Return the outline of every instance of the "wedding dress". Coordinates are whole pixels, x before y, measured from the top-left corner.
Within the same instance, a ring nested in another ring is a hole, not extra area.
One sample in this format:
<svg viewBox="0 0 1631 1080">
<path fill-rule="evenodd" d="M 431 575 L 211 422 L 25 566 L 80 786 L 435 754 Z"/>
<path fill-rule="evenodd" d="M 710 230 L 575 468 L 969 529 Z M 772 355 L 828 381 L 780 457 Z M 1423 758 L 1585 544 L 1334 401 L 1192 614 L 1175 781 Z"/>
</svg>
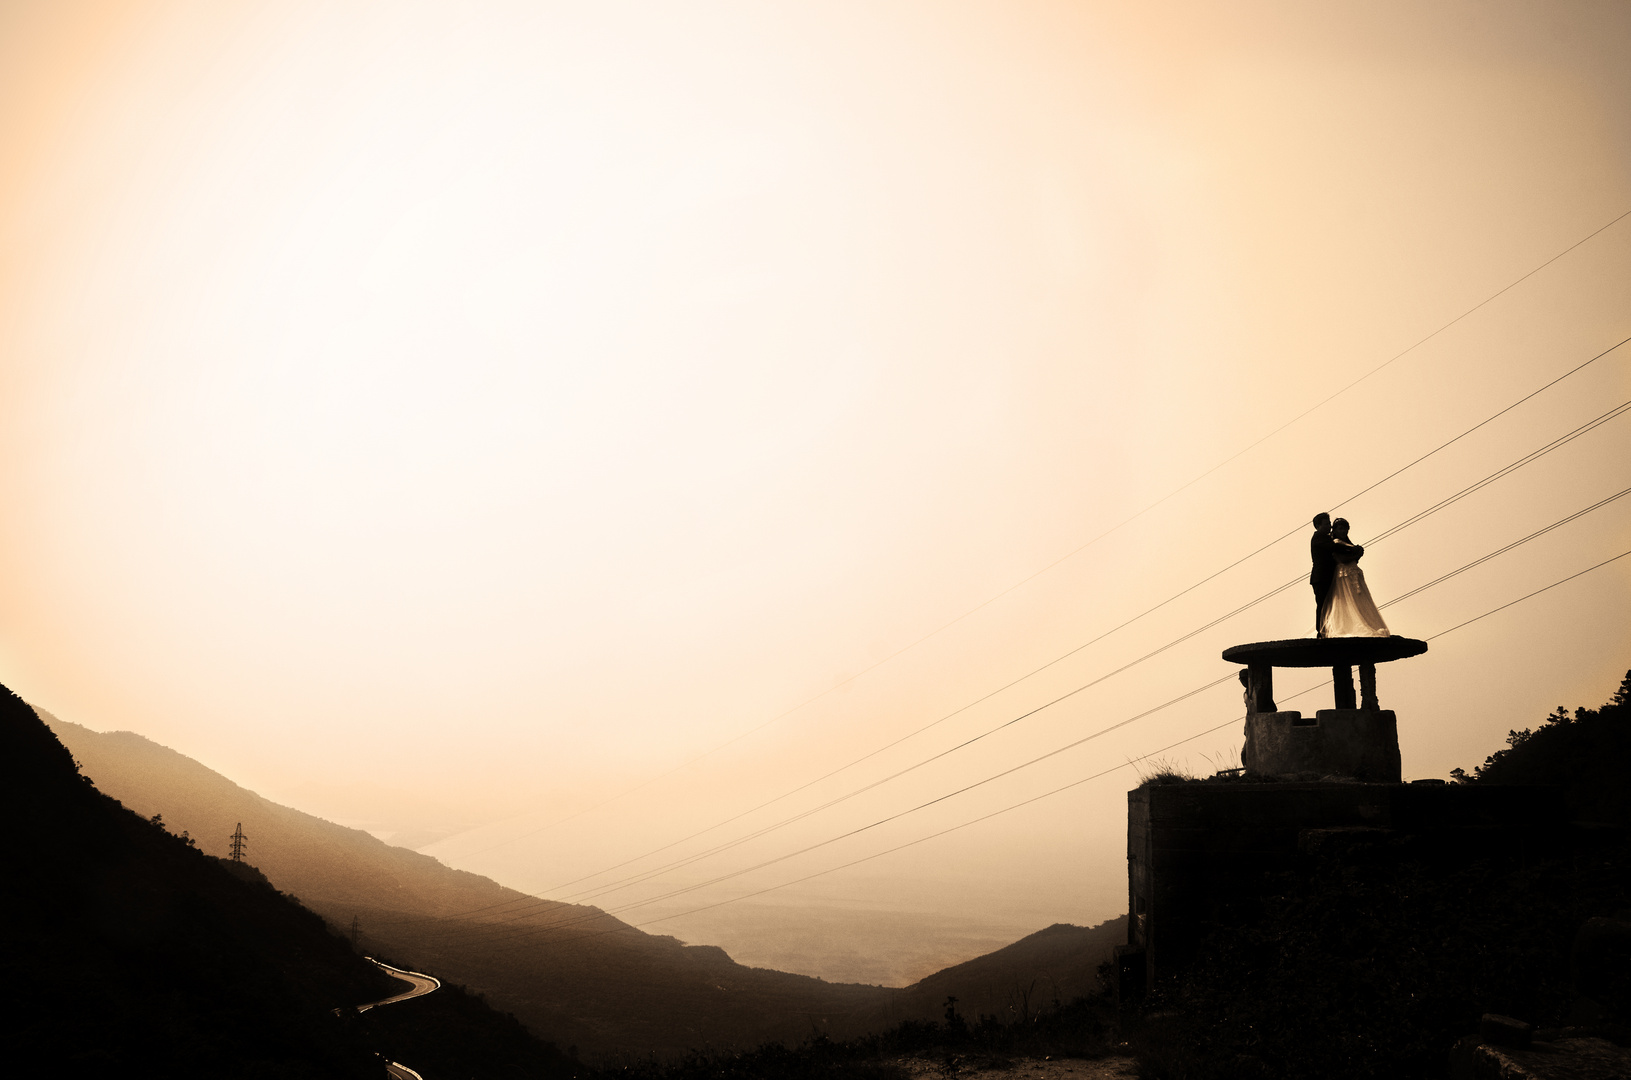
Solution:
<svg viewBox="0 0 1631 1080">
<path fill-rule="evenodd" d="M 1339 544 L 1333 552 L 1337 562 L 1336 573 L 1329 590 L 1322 630 L 1325 637 L 1388 637 L 1390 633 L 1367 589 L 1363 572 L 1356 563 L 1364 550 L 1360 546 Z"/>
</svg>

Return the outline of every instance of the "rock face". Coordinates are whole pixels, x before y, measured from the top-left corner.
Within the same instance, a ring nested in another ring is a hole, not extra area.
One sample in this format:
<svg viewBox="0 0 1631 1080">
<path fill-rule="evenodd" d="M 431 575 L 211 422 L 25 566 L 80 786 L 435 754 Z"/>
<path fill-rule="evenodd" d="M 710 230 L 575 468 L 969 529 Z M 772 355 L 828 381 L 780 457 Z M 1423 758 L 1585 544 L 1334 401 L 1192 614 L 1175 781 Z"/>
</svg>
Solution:
<svg viewBox="0 0 1631 1080">
<path fill-rule="evenodd" d="M 1307 719 L 1298 711 L 1254 712 L 1247 716 L 1245 740 L 1241 761 L 1248 773 L 1265 776 L 1336 776 L 1376 783 L 1399 783 L 1403 777 L 1395 712 L 1370 709 L 1322 709 Z"/>
</svg>

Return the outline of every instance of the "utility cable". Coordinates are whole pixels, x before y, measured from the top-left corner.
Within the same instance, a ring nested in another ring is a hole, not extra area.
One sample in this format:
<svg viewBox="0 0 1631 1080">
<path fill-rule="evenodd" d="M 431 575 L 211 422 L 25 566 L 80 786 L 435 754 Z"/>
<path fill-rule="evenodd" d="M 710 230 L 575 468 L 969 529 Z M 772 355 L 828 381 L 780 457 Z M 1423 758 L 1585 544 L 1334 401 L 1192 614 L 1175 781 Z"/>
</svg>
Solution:
<svg viewBox="0 0 1631 1080">
<path fill-rule="evenodd" d="M 629 911 L 727 881 L 830 845 L 917 812 L 978 788 L 1082 745 L 1229 681 L 1235 676 L 1230 674 L 1189 691 L 1162 704 L 1021 763 L 907 809 L 893 813 L 870 823 L 788 853 L 760 862 L 752 866 L 721 875 L 700 883 L 674 889 L 662 894 L 618 907 L 613 912 Z M 1412 591 L 1399 600 L 1416 595 L 1461 573 L 1487 562 L 1582 516 L 1611 503 L 1631 492 L 1630 487 L 1617 494 L 1601 500 L 1496 551 L 1471 561 L 1460 568 Z M 531 933 L 563 928 L 588 919 L 594 919 L 610 912 L 597 912 L 538 927 L 518 927 L 511 930 L 499 930 L 499 936 L 516 933 Z M 1596 568 L 1594 566 L 1546 587 L 1548 589 Z M 479 934 L 488 927 L 471 927 L 465 932 Z M 1547 590 L 1543 589 L 1529 595 L 1536 595 Z M 1433 637 L 1441 636 L 1450 631 L 1443 631 Z M 1475 619 L 1459 625 L 1467 625 Z M 1398 601 L 1390 601 L 1388 606 Z"/>
<path fill-rule="evenodd" d="M 1188 633 L 1135 660 L 1032 710 L 1010 719 L 999 725 L 897 772 L 817 806 L 762 828 L 754 832 L 704 851 L 594 889 L 571 893 L 555 898 L 561 902 L 575 902 L 576 898 L 587 896 L 601 896 L 634 885 L 680 866 L 686 865 L 729 849 L 805 818 L 881 785 L 962 749 L 1058 703 L 1063 700 L 1161 653 L 1208 630 L 1277 594 L 1296 585 L 1303 580 L 1302 575 L 1298 576 L 1227 614 Z M 1558 438 L 1434 505 L 1427 510 L 1413 516 L 1404 523 L 1385 531 L 1383 537 L 1396 533 L 1406 526 L 1420 521 L 1466 496 L 1557 449 L 1583 434 L 1606 422 L 1631 410 L 1631 400 Z M 856 764 L 931 727 L 956 714 L 952 713 L 902 738 L 851 763 Z M 802 786 L 786 794 L 794 794 L 851 766 L 846 765 Z M 714 825 L 664 847 L 671 847 L 718 827 Z M 995 691 L 957 711 L 960 712 L 992 696 L 999 691 Z M 787 796 L 783 795 L 754 809 L 760 809 Z M 733 821 L 754 811 L 749 810 L 737 815 L 726 822 Z M 626 861 L 618 866 L 646 857 L 655 852 L 649 852 L 645 855 Z M 1063 655 L 1068 656 L 1080 651 L 1079 647 Z M 1022 680 L 1014 680 L 1009 687 Z M 1580 512 L 1585 514 L 1595 507 Z M 1043 668 L 1058 662 L 1054 660 Z M 1563 522 L 1547 527 L 1554 528 Z M 1372 546 L 1378 541 L 1372 540 Z"/>
<path fill-rule="evenodd" d="M 1306 526 L 1300 525 L 1148 609 L 1019 677 L 947 714 L 812 780 L 757 805 L 665 845 L 606 868 L 551 887 L 547 891 L 555 893 L 567 886 L 597 877 L 664 851 L 745 817 L 807 789 L 886 751 L 988 700 L 1091 646 L 1178 599 L 1301 531 Z M 1407 520 L 1392 527 L 1370 541 L 1372 545 L 1469 495 L 1605 423 L 1631 411 L 1631 400 L 1541 447 Z M 1538 390 L 1464 432 L 1338 504 L 1344 505 L 1437 453 L 1498 416 L 1510 410 L 1542 391 Z M 1292 586 L 1300 577 L 1251 602 L 1252 606 Z M 635 877 L 642 877 L 705 856 L 693 856 L 679 863 L 670 863 Z M 567 903 L 574 897 L 599 892 L 592 889 L 563 895 Z M 788 820 L 785 824 L 822 809 L 825 805 Z M 1589 364 L 1612 350 L 1608 350 L 1585 362 Z M 936 757 L 955 751 L 965 743 L 944 752 Z M 1565 375 L 1541 388 L 1543 390 L 1561 380 Z M 1199 633 L 1212 627 L 1214 622 L 1194 632 Z M 1156 654 L 1152 653 L 1132 663 L 1138 663 Z M 613 882 L 601 888 L 608 888 L 623 882 Z M 751 839 L 763 833 L 756 833 L 742 839 Z M 1224 618 L 1239 614 L 1242 607 Z M 1580 370 L 1586 365 L 1580 365 L 1569 373 Z M 1177 644 L 1187 639 L 1180 639 L 1170 644 Z M 1631 342 L 1630 337 L 1619 343 Z M 1018 722 L 1023 716 L 1008 723 Z M 725 846 L 735 846 L 736 841 Z"/>
<path fill-rule="evenodd" d="M 671 768 L 600 802 L 527 832 L 470 853 L 476 855 L 539 833 L 592 812 L 665 779 L 799 711 L 944 632 L 1140 518 L 1374 376 L 1631 215 L 1631 210 L 1627 210 L 1384 361 L 1220 462 L 1038 570 L 872 664 L 811 697 Z"/>
<path fill-rule="evenodd" d="M 641 902 L 635 906 L 643 906 L 735 878 L 821 848 L 918 812 L 1076 748 L 1231 679 L 1236 674 L 1230 674 L 1128 719 L 1106 727 L 1059 747 L 952 791 L 833 837 L 737 871 L 718 876 L 700 884 L 683 887 Z M 1405 594 L 1387 606 L 1410 597 L 1523 545 L 1631 493 L 1631 487 L 1621 491 L 1500 548 Z"/>
<path fill-rule="evenodd" d="M 1083 691 L 1094 685 L 1198 635 L 1208 630 L 1277 594 L 1300 583 L 1303 575 L 1298 575 L 1285 583 L 1251 601 L 1171 642 L 1156 649 L 1135 660 L 1069 692 L 1043 705 L 1028 711 L 946 750 L 940 752 L 897 772 L 833 799 L 825 803 L 764 827 L 751 833 L 706 850 L 620 880 L 595 889 L 569 894 L 565 898 L 550 899 L 528 896 L 518 897 L 451 916 L 448 918 L 455 918 L 514 905 L 529 905 L 535 910 L 560 904 L 569 904 L 580 901 L 584 898 L 603 896 L 651 879 L 669 871 L 725 851 L 796 822 L 898 778 L 904 774 L 925 766 L 939 759 L 964 748 L 1022 720 Z M 1396 533 L 1403 528 L 1420 521 L 1466 496 L 1509 474 L 1524 465 L 1528 464 L 1574 440 L 1583 434 L 1631 410 L 1631 402 L 1626 402 L 1540 447 L 1456 493 L 1408 519 L 1404 522 L 1385 531 L 1376 539 L 1371 541 L 1372 546 L 1382 538 Z M 1555 523 L 1536 533 L 1485 557 L 1477 562 L 1485 561 L 1537 537 L 1574 519 L 1622 496 L 1628 492 L 1622 492 L 1600 503 L 1578 512 L 1570 517 Z M 1384 607 L 1407 598 L 1437 582 L 1433 582 L 1410 593 L 1387 602 Z M 1478 564 L 1476 561 L 1439 580 L 1445 580 Z M 937 720 L 913 733 L 916 734 L 942 721 Z M 711 830 L 716 825 L 692 834 L 692 837 Z M 746 811 L 729 820 L 735 820 L 753 811 Z M 867 755 L 856 762 L 872 756 L 886 747 Z M 912 735 L 908 735 L 890 744 L 895 745 Z M 794 791 L 801 790 L 818 781 L 813 781 Z M 842 771 L 842 768 L 825 775 L 830 776 Z M 685 841 L 681 840 L 665 846 L 670 847 Z M 761 808 L 770 803 L 766 803 L 755 809 Z M 636 860 L 627 860 L 623 865 Z M 1425 456 L 1416 461 L 1424 460 Z"/>
<path fill-rule="evenodd" d="M 1615 501 L 1631 493 L 1631 486 L 1591 505 L 1484 556 L 1384 603 L 1378 608 L 1385 608 L 1408 599 L 1422 592 L 1514 549 Z"/>
<path fill-rule="evenodd" d="M 867 862 L 961 830 L 1061 793 L 1130 766 L 1134 762 L 1130 761 L 1098 772 L 1011 805 L 882 851 L 790 881 L 683 912 L 570 939 L 560 944 L 567 944 L 587 938 L 627 929 L 638 932 L 643 928 L 770 893 Z M 1429 636 L 1429 641 L 1440 638 L 1631 555 L 1631 550 L 1627 550 L 1518 598 Z M 1238 717 L 1186 737 L 1134 760 L 1145 759 L 1244 721 L 1244 717 Z M 1330 679 L 1280 700 L 1292 700 L 1331 684 Z"/>
<path fill-rule="evenodd" d="M 888 750 L 1005 691 L 1141 619 L 1292 536 L 1307 526 L 1300 525 L 1137 615 L 977 699 L 870 752 L 797 787 L 689 835 L 603 869 L 549 888 L 551 892 L 610 872 L 667 850 L 764 809 Z M 1369 544 L 1374 544 L 1502 478 L 1631 409 L 1627 401 L 1372 538 Z M 1340 508 L 1393 479 L 1625 345 L 1630 336 L 1558 376 L 1439 445 L 1336 504 Z M 762 835 L 762 831 L 723 846 L 634 876 L 641 880 Z M 530 896 L 522 896 L 459 913 L 456 917 L 529 902 Z M 1301 578 L 1292 580 L 1224 617 L 1228 618 L 1291 587 Z M 633 881 L 621 879 L 597 890 L 583 890 L 566 896 L 595 895 Z M 1190 637 L 1216 625 L 1216 621 L 1195 631 Z"/>
</svg>

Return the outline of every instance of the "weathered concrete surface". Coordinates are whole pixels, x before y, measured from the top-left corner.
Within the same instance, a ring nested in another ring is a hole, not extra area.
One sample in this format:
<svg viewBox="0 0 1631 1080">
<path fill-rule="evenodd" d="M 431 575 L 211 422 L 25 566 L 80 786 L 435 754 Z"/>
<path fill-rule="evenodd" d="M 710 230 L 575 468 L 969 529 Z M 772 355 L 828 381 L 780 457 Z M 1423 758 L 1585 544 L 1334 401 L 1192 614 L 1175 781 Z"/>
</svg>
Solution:
<svg viewBox="0 0 1631 1080">
<path fill-rule="evenodd" d="M 1241 762 L 1248 773 L 1266 776 L 1287 776 L 1311 774 L 1312 778 L 1345 777 L 1376 783 L 1399 783 L 1402 777 L 1396 715 L 1392 710 L 1335 709 L 1321 710 L 1308 719 L 1296 711 L 1248 714 Z"/>
<path fill-rule="evenodd" d="M 1624 1080 L 1631 1075 L 1631 1050 L 1595 1037 L 1560 1038 L 1551 1042 L 1537 1041 L 1525 1049 L 1481 1043 L 1476 1037 L 1467 1037 L 1452 1050 L 1450 1075 L 1453 1080 Z"/>
</svg>

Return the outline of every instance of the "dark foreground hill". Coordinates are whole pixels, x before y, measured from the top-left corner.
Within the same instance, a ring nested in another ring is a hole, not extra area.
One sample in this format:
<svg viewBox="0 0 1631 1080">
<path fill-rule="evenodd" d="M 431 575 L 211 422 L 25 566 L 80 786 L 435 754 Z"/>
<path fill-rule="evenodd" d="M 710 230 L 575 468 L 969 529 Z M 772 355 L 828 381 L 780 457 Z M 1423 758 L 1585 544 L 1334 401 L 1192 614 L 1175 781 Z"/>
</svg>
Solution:
<svg viewBox="0 0 1631 1080">
<path fill-rule="evenodd" d="M 227 838 L 241 821 L 253 859 L 277 888 L 293 894 L 340 929 L 360 925 L 362 946 L 486 995 L 496 1007 L 514 1013 L 537 1035 L 592 1059 L 626 1059 L 652 1053 L 671 1057 L 701 1047 L 748 1047 L 775 1040 L 796 1044 L 817 1032 L 839 1038 L 877 1031 L 903 1020 L 938 1020 L 946 997 L 957 996 L 966 1015 L 1014 1015 L 1083 993 L 1112 946 L 1126 937 L 1121 922 L 1090 929 L 1058 926 L 902 990 L 843 984 L 737 964 L 718 948 L 686 946 L 673 938 L 646 934 L 594 908 L 542 901 L 357 831 L 270 802 L 191 759 L 130 732 L 100 733 L 41 713 L 98 785 L 145 815 L 160 813 L 172 829 L 188 831 L 206 851 L 225 855 Z"/>
<path fill-rule="evenodd" d="M 0 835 L 0 1040 L 6 1076 L 220 1078 L 383 1077 L 383 1056 L 412 1063 L 427 1080 L 488 1080 L 525 1075 L 540 1080 L 566 1080 L 587 1070 L 454 984 L 432 995 L 358 1015 L 344 1007 L 397 994 L 405 986 L 362 957 L 318 915 L 277 891 L 255 867 L 207 856 L 189 839 L 123 807 L 78 774 L 69 753 L 24 703 L 0 686 L 0 801 L 9 827 Z"/>
<path fill-rule="evenodd" d="M 191 845 L 107 798 L 79 776 L 70 755 L 23 702 L 0 686 L 0 802 L 7 828 L 0 830 L 0 1041 L 9 1075 L 159 1077 L 379 1077 L 382 1066 L 362 1038 L 332 1013 L 335 1008 L 389 995 L 398 984 L 359 957 L 316 916 L 262 885 L 240 880 Z"/>
</svg>

